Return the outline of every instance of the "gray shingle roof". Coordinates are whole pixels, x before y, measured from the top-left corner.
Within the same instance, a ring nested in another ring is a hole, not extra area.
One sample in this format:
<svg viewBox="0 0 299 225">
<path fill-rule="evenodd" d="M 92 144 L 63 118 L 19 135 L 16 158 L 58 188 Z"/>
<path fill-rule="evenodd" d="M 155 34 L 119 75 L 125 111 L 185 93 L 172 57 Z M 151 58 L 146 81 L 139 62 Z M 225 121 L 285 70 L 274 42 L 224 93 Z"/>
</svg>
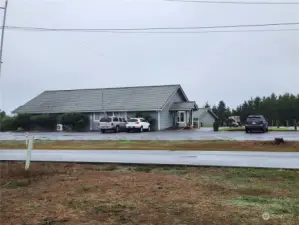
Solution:
<svg viewBox="0 0 299 225">
<path fill-rule="evenodd" d="M 205 114 L 205 113 L 209 113 L 216 119 L 218 118 L 213 112 L 210 108 L 199 108 L 198 110 L 193 112 L 193 118 L 197 118 L 201 119 Z"/>
<path fill-rule="evenodd" d="M 193 101 L 189 101 L 187 102 L 174 102 L 171 107 L 170 110 L 171 111 L 178 111 L 183 110 L 181 111 L 186 110 L 196 109 L 198 108 L 195 102 Z"/>
<path fill-rule="evenodd" d="M 46 91 L 31 100 L 13 111 L 13 113 L 56 113 L 79 112 L 89 112 L 112 111 L 150 111 L 163 109 L 163 107 L 174 93 L 179 89 L 183 91 L 180 85 L 163 85 L 159 86 L 151 86 L 129 87 L 115 88 L 93 89 L 62 90 L 50 91 Z M 103 103 L 101 102 L 103 97 Z"/>
</svg>

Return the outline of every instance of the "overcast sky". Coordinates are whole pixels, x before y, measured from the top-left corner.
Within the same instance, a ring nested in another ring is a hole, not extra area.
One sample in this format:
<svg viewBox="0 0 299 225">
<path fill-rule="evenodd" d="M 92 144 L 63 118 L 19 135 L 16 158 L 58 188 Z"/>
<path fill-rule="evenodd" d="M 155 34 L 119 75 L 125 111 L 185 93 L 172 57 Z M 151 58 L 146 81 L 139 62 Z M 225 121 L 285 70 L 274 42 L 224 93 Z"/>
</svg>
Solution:
<svg viewBox="0 0 299 225">
<path fill-rule="evenodd" d="M 33 32 L 6 30 L 4 42 L 3 63 L 0 85 L 1 98 L 0 107 L 6 111 L 11 111 L 45 90 L 112 87 L 125 86 L 170 84 L 181 84 L 189 99 L 194 100 L 201 106 L 207 101 L 212 105 L 223 99 L 231 108 L 254 96 L 270 95 L 273 91 L 278 94 L 286 92 L 299 93 L 299 31 L 241 33 L 149 34 L 89 33 Z M 229 5 L 168 2 L 161 0 L 9 0 L 6 26 L 21 26 L 67 28 L 123 28 L 197 26 L 274 23 L 281 22 L 299 22 L 299 5 L 267 5 Z M 4 5 L 4 0 L 0 0 L 0 4 Z M 275 27 L 263 28 L 274 29 Z"/>
</svg>

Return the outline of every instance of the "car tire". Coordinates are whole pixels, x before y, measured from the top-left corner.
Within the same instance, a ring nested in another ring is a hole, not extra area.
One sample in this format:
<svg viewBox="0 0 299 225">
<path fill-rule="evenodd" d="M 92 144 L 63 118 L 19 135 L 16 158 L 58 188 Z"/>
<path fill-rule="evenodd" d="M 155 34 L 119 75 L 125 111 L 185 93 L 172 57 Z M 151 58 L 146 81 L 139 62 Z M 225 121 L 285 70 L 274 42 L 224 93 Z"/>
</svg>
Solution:
<svg viewBox="0 0 299 225">
<path fill-rule="evenodd" d="M 150 126 L 149 125 L 147 131 L 150 132 L 151 130 Z"/>
<path fill-rule="evenodd" d="M 102 129 L 101 132 L 101 133 L 105 133 L 106 131 Z"/>
<path fill-rule="evenodd" d="M 139 130 L 139 132 L 143 132 L 143 127 L 141 126 Z"/>
<path fill-rule="evenodd" d="M 249 133 L 249 129 L 245 129 L 245 132 L 248 133 Z"/>
</svg>

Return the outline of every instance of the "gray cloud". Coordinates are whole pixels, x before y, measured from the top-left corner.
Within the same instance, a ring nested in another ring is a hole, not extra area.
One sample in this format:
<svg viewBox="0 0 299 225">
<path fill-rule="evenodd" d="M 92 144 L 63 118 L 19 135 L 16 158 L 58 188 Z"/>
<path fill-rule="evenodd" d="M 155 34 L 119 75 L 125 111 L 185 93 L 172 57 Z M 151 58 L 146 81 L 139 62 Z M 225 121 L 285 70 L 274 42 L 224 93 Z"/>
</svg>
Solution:
<svg viewBox="0 0 299 225">
<path fill-rule="evenodd" d="M 299 31 L 242 33 L 172 34 L 135 34 L 40 32 L 24 32 L 7 30 L 5 36 L 2 76 L 0 82 L 1 101 L 0 106 L 9 112 L 46 89 L 57 89 L 88 88 L 180 83 L 190 99 L 195 100 L 201 106 L 208 100 L 212 105 L 221 99 L 233 107 L 252 96 L 288 92 L 298 93 L 299 75 Z M 137 0 L 84 0 L 10 0 L 6 25 L 69 28 L 109 28 L 191 26 L 292 22 L 299 22 L 298 6 L 257 6 L 207 5 L 173 2 Z"/>
</svg>

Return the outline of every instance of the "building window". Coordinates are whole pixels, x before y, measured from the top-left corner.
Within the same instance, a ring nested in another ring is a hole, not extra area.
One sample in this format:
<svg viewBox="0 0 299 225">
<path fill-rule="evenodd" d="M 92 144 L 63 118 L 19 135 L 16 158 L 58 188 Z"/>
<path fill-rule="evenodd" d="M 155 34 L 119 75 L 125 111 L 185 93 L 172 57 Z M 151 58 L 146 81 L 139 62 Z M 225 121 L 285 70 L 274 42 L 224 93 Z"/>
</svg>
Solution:
<svg viewBox="0 0 299 225">
<path fill-rule="evenodd" d="M 182 111 L 180 114 L 180 122 L 184 122 L 184 113 Z"/>
<path fill-rule="evenodd" d="M 184 124 L 185 120 L 185 112 L 181 111 L 177 112 L 177 122 L 181 122 L 179 123 L 183 122 Z"/>
<path fill-rule="evenodd" d="M 113 116 L 113 112 L 107 112 L 106 115 L 109 116 Z"/>
</svg>

